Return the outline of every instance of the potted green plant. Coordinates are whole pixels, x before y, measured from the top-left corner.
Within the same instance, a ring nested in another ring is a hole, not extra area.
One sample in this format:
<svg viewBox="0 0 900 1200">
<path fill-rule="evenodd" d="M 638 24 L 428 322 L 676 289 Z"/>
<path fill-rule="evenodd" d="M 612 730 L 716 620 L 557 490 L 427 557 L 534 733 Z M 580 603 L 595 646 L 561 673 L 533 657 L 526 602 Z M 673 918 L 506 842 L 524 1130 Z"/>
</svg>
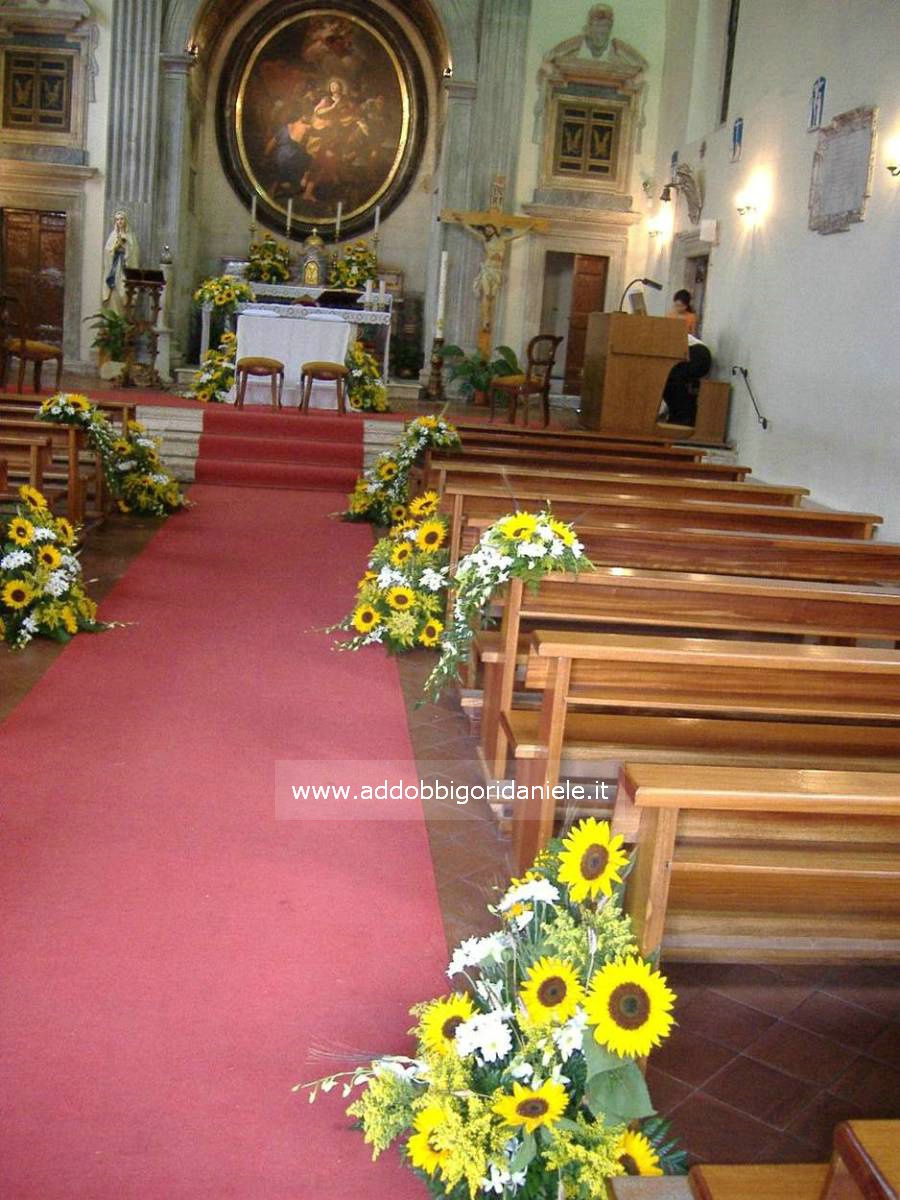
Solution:
<svg viewBox="0 0 900 1200">
<path fill-rule="evenodd" d="M 95 335 L 91 346 L 98 351 L 98 361 L 100 377 L 104 379 L 112 379 L 118 376 L 124 368 L 126 339 L 128 322 L 125 316 L 110 308 L 103 308 L 97 313 L 85 319 L 94 322 L 91 326 Z"/>
<path fill-rule="evenodd" d="M 462 395 L 470 397 L 477 406 L 487 403 L 487 393 L 492 379 L 497 376 L 514 375 L 522 372 L 515 352 L 508 346 L 496 347 L 491 358 L 483 359 L 478 353 L 466 355 L 461 347 L 454 345 L 442 347 L 441 355 L 449 363 L 449 382 L 459 382 Z"/>
</svg>

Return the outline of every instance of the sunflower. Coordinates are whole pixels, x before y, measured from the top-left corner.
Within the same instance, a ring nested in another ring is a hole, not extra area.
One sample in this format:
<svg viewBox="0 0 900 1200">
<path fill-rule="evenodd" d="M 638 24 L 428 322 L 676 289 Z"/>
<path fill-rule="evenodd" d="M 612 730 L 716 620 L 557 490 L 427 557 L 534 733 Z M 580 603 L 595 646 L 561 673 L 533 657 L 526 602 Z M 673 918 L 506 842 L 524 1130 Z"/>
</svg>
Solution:
<svg viewBox="0 0 900 1200">
<path fill-rule="evenodd" d="M 120 455 L 128 455 L 131 451 L 131 446 L 129 441 L 124 438 L 118 438 L 113 441 L 112 446 L 113 451 Z"/>
<path fill-rule="evenodd" d="M 26 546 L 30 544 L 33 538 L 34 532 L 34 527 L 27 519 L 20 517 L 16 517 L 10 523 L 8 529 L 8 537 L 17 545 L 22 546 Z"/>
<path fill-rule="evenodd" d="M 575 531 L 567 524 L 556 519 L 551 518 L 547 523 L 554 534 L 567 546 L 572 546 L 576 539 Z"/>
<path fill-rule="evenodd" d="M 647 963 L 633 956 L 605 965 L 594 975 L 585 1005 L 588 1023 L 593 1026 L 595 1040 L 615 1054 L 625 1057 L 644 1057 L 669 1034 L 673 1021 L 671 1011 L 676 996 L 667 986 L 664 977 Z"/>
<path fill-rule="evenodd" d="M 67 632 L 71 635 L 77 634 L 78 626 L 76 615 L 69 605 L 65 605 L 62 609 L 60 615 L 64 626 Z"/>
<path fill-rule="evenodd" d="M 369 570 L 365 572 L 364 576 L 359 581 L 357 585 L 357 590 L 361 591 L 371 583 L 377 579 L 376 573 Z"/>
<path fill-rule="evenodd" d="M 537 1089 L 526 1087 L 516 1081 L 513 1086 L 513 1095 L 506 1094 L 493 1106 L 493 1110 L 509 1125 L 523 1125 L 526 1133 L 531 1134 L 541 1125 L 552 1126 L 564 1114 L 569 1098 L 562 1084 L 549 1080 Z"/>
<path fill-rule="evenodd" d="M 577 1007 L 584 999 L 584 993 L 575 970 L 571 964 L 559 958 L 545 957 L 536 962 L 531 968 L 520 989 L 520 998 L 526 1009 L 530 1024 L 540 1026 L 556 1022 L 563 1023 L 573 1016 Z"/>
<path fill-rule="evenodd" d="M 28 485 L 21 485 L 19 489 L 19 496 L 32 510 L 37 511 L 47 509 L 47 503 L 45 498 L 41 492 Z"/>
<path fill-rule="evenodd" d="M 409 509 L 410 514 L 417 519 L 426 518 L 432 516 L 437 511 L 440 500 L 438 493 L 431 491 L 427 491 L 410 502 Z"/>
<path fill-rule="evenodd" d="M 538 526 L 538 518 L 532 514 L 519 511 L 503 520 L 500 524 L 500 532 L 504 537 L 514 540 L 523 541 L 531 538 Z"/>
<path fill-rule="evenodd" d="M 470 997 L 464 993 L 453 993 L 450 997 L 434 1000 L 424 1011 L 421 1020 L 421 1039 L 425 1049 L 442 1056 L 455 1048 L 455 1037 L 457 1028 L 476 1014 L 476 1009 Z"/>
<path fill-rule="evenodd" d="M 87 396 L 80 394 L 72 394 L 68 396 L 68 403 L 71 408 L 78 412 L 85 412 L 89 411 L 91 407 L 91 403 Z"/>
<path fill-rule="evenodd" d="M 75 540 L 75 530 L 71 523 L 64 517 L 56 519 L 56 529 L 60 542 L 65 546 L 72 546 Z"/>
<path fill-rule="evenodd" d="M 426 623 L 419 636 L 419 642 L 426 647 L 432 647 L 437 645 L 443 632 L 444 628 L 443 624 L 434 618 L 430 618 Z"/>
<path fill-rule="evenodd" d="M 420 417 L 416 423 L 422 428 L 432 429 L 437 428 L 438 420 L 434 415 Z"/>
<path fill-rule="evenodd" d="M 628 1176 L 662 1176 L 664 1172 L 661 1166 L 659 1157 L 648 1138 L 642 1133 L 626 1130 L 621 1137 L 616 1153 L 619 1162 Z"/>
<path fill-rule="evenodd" d="M 395 539 L 415 528 L 415 522 L 408 519 L 392 526 L 389 531 L 390 538 Z"/>
<path fill-rule="evenodd" d="M 391 552 L 391 562 L 393 566 L 400 567 L 409 560 L 413 553 L 412 545 L 407 541 L 400 541 L 394 547 Z"/>
<path fill-rule="evenodd" d="M 393 459 L 386 459 L 377 466 L 377 474 L 380 479 L 385 482 L 392 480 L 398 474 L 398 465 Z"/>
<path fill-rule="evenodd" d="M 420 550 L 426 553 L 431 553 L 440 549 L 446 537 L 446 529 L 442 522 L 435 520 L 425 520 L 416 534 L 416 543 Z"/>
<path fill-rule="evenodd" d="M 54 571 L 61 564 L 61 555 L 54 545 L 44 544 L 37 552 L 37 558 L 40 565 Z"/>
<path fill-rule="evenodd" d="M 381 623 L 381 616 L 375 608 L 370 604 L 365 603 L 357 607 L 352 616 L 352 625 L 360 634 L 366 634 L 370 632 Z"/>
<path fill-rule="evenodd" d="M 434 1134 L 446 1120 L 445 1112 L 439 1105 L 431 1104 L 418 1113 L 413 1122 L 414 1132 L 407 1142 L 407 1150 L 411 1164 L 432 1177 L 450 1157 L 450 1152 L 435 1145 L 433 1138 Z"/>
<path fill-rule="evenodd" d="M 415 597 L 414 592 L 410 588 L 403 586 L 396 586 L 389 589 L 387 593 L 387 602 L 389 606 L 397 611 L 407 611 L 413 605 Z"/>
<path fill-rule="evenodd" d="M 600 891 L 606 896 L 611 896 L 612 884 L 622 882 L 621 869 L 628 863 L 628 855 L 622 850 L 623 838 L 618 835 L 611 837 L 609 822 L 599 822 L 594 818 L 589 818 L 576 825 L 564 840 L 559 859 L 560 863 L 559 880 L 569 886 L 571 900 L 581 903 L 588 898 L 595 899 Z"/>
<path fill-rule="evenodd" d="M 407 508 L 403 503 L 398 503 L 391 506 L 390 511 L 390 515 L 392 523 L 396 524 L 405 520 L 408 514 Z"/>
<path fill-rule="evenodd" d="M 2 594 L 2 601 L 9 609 L 18 610 L 27 607 L 35 595 L 30 585 L 22 580 L 12 580 L 5 585 Z"/>
</svg>

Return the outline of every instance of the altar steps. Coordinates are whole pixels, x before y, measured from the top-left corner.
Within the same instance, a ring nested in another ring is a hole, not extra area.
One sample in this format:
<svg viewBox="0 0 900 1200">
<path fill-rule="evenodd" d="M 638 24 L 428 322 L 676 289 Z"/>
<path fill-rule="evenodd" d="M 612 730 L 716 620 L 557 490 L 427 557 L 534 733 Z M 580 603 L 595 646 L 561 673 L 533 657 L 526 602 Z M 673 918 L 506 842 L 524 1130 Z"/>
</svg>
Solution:
<svg viewBox="0 0 900 1200">
<path fill-rule="evenodd" d="M 200 483 L 302 490 L 350 491 L 363 465 L 363 421 L 355 415 L 339 417 L 328 414 L 300 414 L 296 409 L 280 412 L 215 407 L 204 411 L 195 472 L 196 481 Z"/>
</svg>

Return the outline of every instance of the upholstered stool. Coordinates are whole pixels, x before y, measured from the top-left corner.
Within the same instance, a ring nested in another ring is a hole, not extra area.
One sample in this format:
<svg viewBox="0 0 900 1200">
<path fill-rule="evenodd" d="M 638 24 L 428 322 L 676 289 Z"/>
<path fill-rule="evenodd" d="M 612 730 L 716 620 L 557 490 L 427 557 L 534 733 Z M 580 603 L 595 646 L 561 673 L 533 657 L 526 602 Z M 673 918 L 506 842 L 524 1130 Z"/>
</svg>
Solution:
<svg viewBox="0 0 900 1200">
<path fill-rule="evenodd" d="M 261 357 L 245 357 L 238 360 L 236 366 L 236 384 L 237 388 L 236 407 L 243 408 L 247 384 L 250 377 L 269 377 L 271 381 L 272 407 L 276 409 L 281 408 L 285 368 L 284 363 L 276 359 Z"/>
<path fill-rule="evenodd" d="M 303 364 L 301 368 L 301 388 L 302 394 L 301 411 L 308 412 L 313 382 L 334 382 L 336 387 L 338 408 L 339 414 L 344 415 L 346 411 L 345 402 L 345 381 L 349 371 L 346 366 L 337 362 L 321 361 L 310 361 Z"/>
</svg>

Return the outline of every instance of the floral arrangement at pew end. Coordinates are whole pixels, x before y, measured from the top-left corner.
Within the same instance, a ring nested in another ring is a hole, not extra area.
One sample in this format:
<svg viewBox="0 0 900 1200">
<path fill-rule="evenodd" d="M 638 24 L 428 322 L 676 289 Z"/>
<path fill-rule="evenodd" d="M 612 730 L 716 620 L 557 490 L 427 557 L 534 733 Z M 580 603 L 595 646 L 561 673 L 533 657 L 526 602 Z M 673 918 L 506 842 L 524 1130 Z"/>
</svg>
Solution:
<svg viewBox="0 0 900 1200">
<path fill-rule="evenodd" d="M 448 627 L 442 635 L 439 660 L 424 685 L 425 695 L 435 700 L 445 687 L 457 679 L 461 668 L 468 660 L 476 630 L 482 625 L 494 593 L 512 578 L 519 578 L 532 585 L 548 574 L 556 572 L 577 573 L 594 569 L 572 525 L 556 519 L 548 509 L 539 513 L 519 512 L 505 516 L 486 529 L 471 552 L 458 561 L 454 574 L 455 597 Z"/>
<path fill-rule="evenodd" d="M 334 286 L 354 290 L 363 287 L 367 280 L 376 280 L 378 269 L 377 255 L 365 239 L 358 239 L 346 245 L 342 256 L 335 255 L 332 259 L 329 276 L 329 283 Z"/>
<path fill-rule="evenodd" d="M 239 304 L 252 301 L 254 297 L 253 289 L 248 283 L 233 275 L 225 274 L 221 276 L 206 278 L 194 294 L 194 300 L 202 305 L 210 305 L 223 315 L 230 315 L 235 312 Z"/>
<path fill-rule="evenodd" d="M 349 520 L 365 521 L 386 526 L 392 523 L 391 513 L 397 505 L 406 505 L 409 500 L 409 479 L 411 471 L 430 447 L 451 450 L 459 449 L 462 444 L 456 429 L 443 415 L 427 415 L 407 423 L 399 440 L 391 450 L 380 455 L 373 464 L 357 479 L 354 491 L 349 498 L 349 507 L 343 518 Z"/>
<path fill-rule="evenodd" d="M 236 334 L 226 330 L 222 335 L 217 348 L 210 348 L 204 356 L 200 370 L 195 374 L 188 395 L 202 402 L 224 403 L 234 386 L 236 362 L 237 338 Z"/>
<path fill-rule="evenodd" d="M 81 565 L 76 552 L 77 529 L 64 517 L 54 517 L 43 495 L 28 485 L 18 489 L 21 500 L 14 515 L 0 530 L 0 639 L 16 649 L 22 649 L 37 635 L 65 643 L 81 631 L 97 632 L 111 627 L 97 620 L 97 605 L 84 591 Z"/>
<path fill-rule="evenodd" d="M 395 1142 L 405 1163 L 426 1181 L 432 1196 L 453 1200 L 498 1197 L 522 1200 L 604 1200 L 607 1181 L 616 1176 L 683 1174 L 687 1165 L 665 1122 L 656 1116 L 638 1060 L 669 1036 L 675 997 L 660 972 L 637 953 L 630 921 L 622 912 L 621 885 L 629 864 L 620 836 L 611 836 L 608 824 L 589 818 L 549 845 L 523 879 L 514 881 L 492 911 L 502 928 L 485 937 L 467 939 L 453 953 L 447 973 L 459 990 L 414 1007 L 416 1050 L 412 1056 L 393 1055 L 294 1089 L 309 1088 L 310 1101 L 340 1085 L 345 1098 L 363 1089 L 348 1109 L 376 1158 Z"/>
<path fill-rule="evenodd" d="M 448 525 L 446 518 L 438 513 L 439 496 L 434 492 L 426 492 L 412 500 L 409 505 L 396 504 L 392 514 L 396 522 L 387 535 L 376 543 L 369 560 L 367 570 L 360 582 L 353 612 L 341 623 L 327 632 L 343 631 L 352 633 L 350 640 L 338 644 L 338 649 L 357 650 L 369 645 L 381 644 L 391 653 L 396 654 L 424 646 L 430 648 L 437 646 L 444 628 L 441 618 L 446 606 L 448 552 L 446 548 Z"/>
<path fill-rule="evenodd" d="M 289 251 L 278 243 L 272 234 L 267 234 L 261 242 L 250 244 L 249 259 L 245 277 L 250 281 L 271 284 L 287 283 L 291 278 L 290 257 Z"/>
<path fill-rule="evenodd" d="M 85 395 L 60 393 L 44 400 L 38 413 L 38 418 L 49 423 L 75 425 L 85 430 L 90 448 L 100 457 L 105 482 L 122 513 L 164 517 L 190 505 L 179 484 L 164 468 L 159 457 L 159 439 L 148 436 L 145 427 L 139 422 L 132 420 L 124 431 L 117 431 L 103 413 Z"/>
<path fill-rule="evenodd" d="M 363 343 L 357 339 L 349 347 L 345 361 L 349 373 L 347 383 L 349 407 L 357 411 L 369 411 L 382 413 L 390 411 L 387 389 L 384 384 L 377 360 L 374 355 L 367 351 Z"/>
</svg>

